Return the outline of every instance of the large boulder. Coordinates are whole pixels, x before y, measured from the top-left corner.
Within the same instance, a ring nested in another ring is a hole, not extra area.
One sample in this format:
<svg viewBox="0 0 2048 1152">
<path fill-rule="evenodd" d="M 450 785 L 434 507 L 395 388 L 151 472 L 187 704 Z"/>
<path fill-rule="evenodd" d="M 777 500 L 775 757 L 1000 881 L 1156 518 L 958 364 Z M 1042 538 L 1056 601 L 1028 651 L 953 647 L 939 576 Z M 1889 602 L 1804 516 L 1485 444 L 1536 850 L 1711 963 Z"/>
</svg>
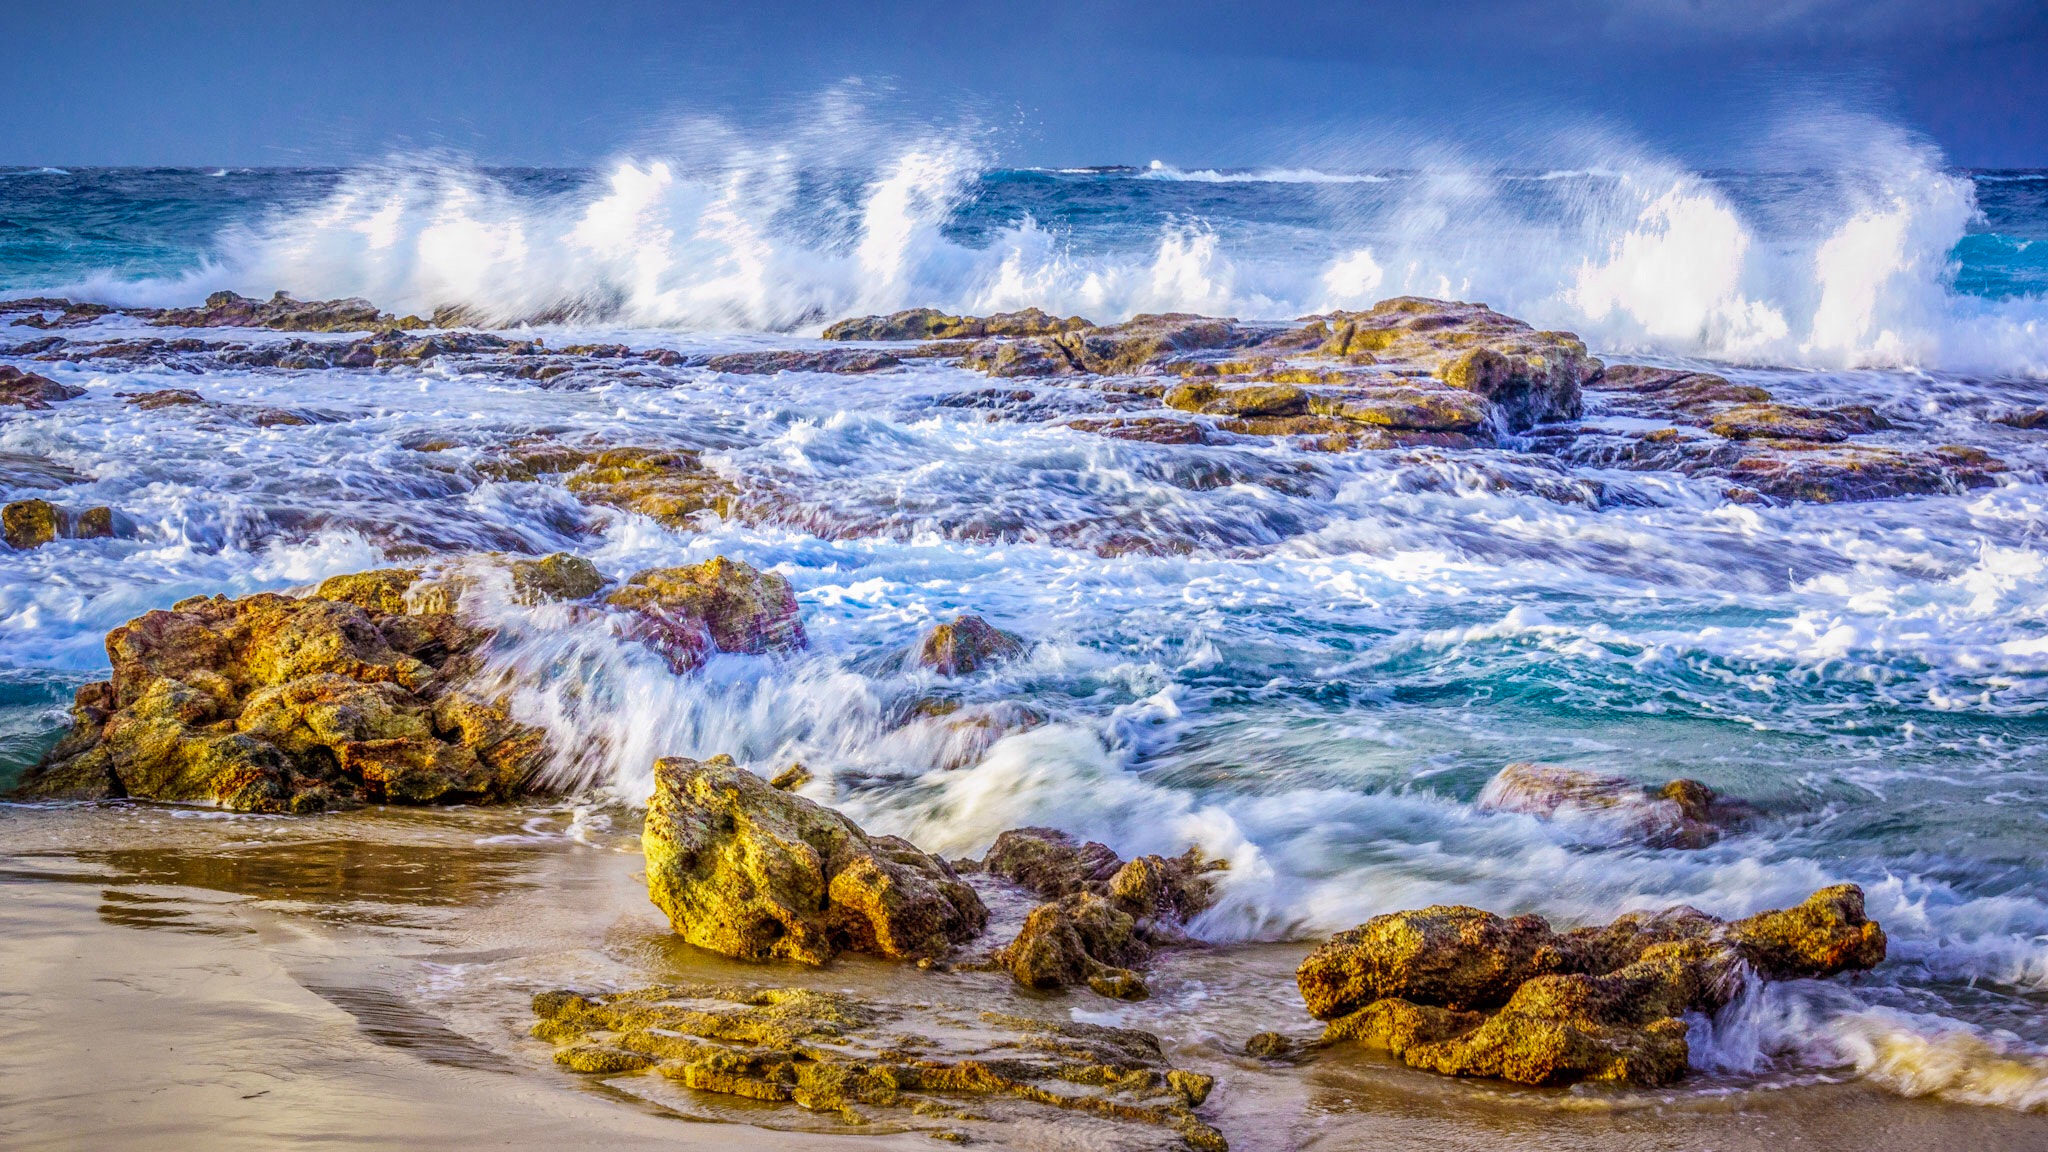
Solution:
<svg viewBox="0 0 2048 1152">
<path fill-rule="evenodd" d="M 1886 942 L 1881 927 L 1865 918 L 1862 891 L 1852 884 L 1817 891 L 1800 905 L 1727 923 L 1690 907 L 1624 916 L 1611 924 L 1559 934 L 1534 915 L 1505 920 L 1477 909 L 1442 906 L 1384 915 L 1332 938 L 1304 960 L 1296 976 L 1312 1015 L 1329 1021 L 1325 1041 L 1356 1040 L 1384 1048 L 1409 1065 L 1455 1075 L 1497 1077 L 1531 1084 L 1558 1084 L 1587 1079 L 1659 1086 L 1683 1076 L 1689 1057 L 1685 1012 L 1713 1013 L 1730 1002 L 1748 971 L 1763 979 L 1818 978 L 1873 967 L 1884 959 Z"/>
<path fill-rule="evenodd" d="M 642 831 L 650 896 L 685 940 L 708 950 L 746 960 L 782 959 L 820 965 L 845 950 L 899 958 L 933 958 L 982 932 L 988 913 L 975 893 L 946 863 L 899 838 L 870 836 L 844 815 L 771 784 L 722 756 L 705 761 L 666 757 L 655 764 L 655 790 Z"/>
<path fill-rule="evenodd" d="M 646 570 L 633 576 L 604 602 L 631 614 L 626 633 L 662 653 L 678 674 L 696 668 L 712 652 L 758 655 L 770 652 L 799 650 L 807 644 L 797 601 L 790 583 L 778 573 L 761 571 L 744 562 L 718 556 L 697 565 Z"/>
<path fill-rule="evenodd" d="M 471 695 L 465 688 L 477 650 L 491 635 L 444 612 L 412 612 L 405 597 L 419 572 L 393 569 L 333 578 L 305 599 L 267 593 L 237 599 L 196 597 L 132 620 L 106 637 L 112 677 L 78 690 L 71 731 L 25 778 L 18 793 L 32 798 L 132 798 L 211 803 L 242 811 L 303 812 L 358 802 L 421 803 L 501 800 L 531 789 L 549 754 L 542 731 L 513 721 L 503 705 Z"/>
</svg>

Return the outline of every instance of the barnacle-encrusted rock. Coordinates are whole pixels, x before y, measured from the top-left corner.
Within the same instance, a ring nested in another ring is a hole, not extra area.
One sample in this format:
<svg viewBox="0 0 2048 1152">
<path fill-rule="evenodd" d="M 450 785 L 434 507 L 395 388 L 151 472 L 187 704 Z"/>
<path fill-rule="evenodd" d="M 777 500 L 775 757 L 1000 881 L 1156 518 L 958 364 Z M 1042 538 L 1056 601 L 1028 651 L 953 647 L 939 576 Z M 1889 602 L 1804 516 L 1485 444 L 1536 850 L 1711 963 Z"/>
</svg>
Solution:
<svg viewBox="0 0 2048 1152">
<path fill-rule="evenodd" d="M 1157 1038 L 1147 1032 L 1072 1022 L 1046 1021 L 940 1003 L 890 1003 L 801 988 L 664 985 L 617 993 L 545 992 L 534 997 L 534 1036 L 557 1044 L 556 1062 L 579 1073 L 617 1075 L 649 1070 L 694 1089 L 759 1102 L 786 1103 L 860 1124 L 882 1120 L 947 1139 L 1000 1138 L 1014 1121 L 1057 1115 L 1077 1147 L 1154 1147 L 1153 1132 L 1196 1152 L 1227 1152 L 1225 1137 L 1194 1113 L 1214 1088 L 1211 1076 L 1168 1066 Z"/>
<path fill-rule="evenodd" d="M 1475 810 L 1525 813 L 1545 819 L 1581 820 L 1620 839 L 1638 841 L 1654 847 L 1699 848 L 1716 841 L 1725 827 L 1745 817 L 1746 807 L 1723 799 L 1705 784 L 1689 779 L 1674 780 L 1658 788 L 1646 788 L 1625 779 L 1567 767 L 1523 762 L 1508 765 L 1486 785 L 1475 802 Z"/>
<path fill-rule="evenodd" d="M 1538 916 L 1504 919 L 1477 909 L 1441 906 L 1384 915 L 1334 937 L 1304 960 L 1296 976 L 1312 1015 L 1329 1021 L 1325 1041 L 1357 1040 L 1383 1047 L 1410 1065 L 1455 1075 L 1489 1076 L 1542 1085 L 1589 1079 L 1659 1086 L 1683 1075 L 1689 1057 L 1683 1013 L 1717 1011 L 1734 996 L 1747 969 L 1763 979 L 1812 978 L 1873 967 L 1885 958 L 1882 928 L 1865 918 L 1861 888 L 1841 884 L 1815 893 L 1800 905 L 1727 923 L 1690 907 L 1624 916 L 1611 924 L 1557 934 Z"/>
<path fill-rule="evenodd" d="M 604 601 L 633 615 L 627 632 L 663 654 L 678 673 L 695 668 L 711 652 L 754 654 L 801 649 L 806 643 L 795 595 L 788 581 L 777 573 L 763 571 L 720 555 L 697 565 L 642 571 Z"/>
<path fill-rule="evenodd" d="M 307 599 L 267 593 L 237 599 L 196 597 L 130 621 L 106 637 L 112 677 L 78 690 L 70 733 L 25 778 L 19 792 L 29 797 L 119 797 L 208 802 L 243 811 L 302 812 L 358 801 L 417 803 L 505 799 L 529 788 L 548 751 L 541 731 L 513 721 L 503 707 L 464 692 L 473 653 L 490 635 L 447 614 L 408 612 L 404 595 L 419 574 L 411 570 L 382 570 L 331 579 Z"/>
<path fill-rule="evenodd" d="M 818 965 L 847 950 L 900 958 L 934 957 L 978 934 L 986 924 L 986 908 L 945 862 L 896 837 L 871 837 L 842 814 L 772 785 L 723 756 L 704 761 L 668 757 L 655 763 L 656 786 L 643 831 L 650 897 L 686 941 L 709 950 L 747 960 L 785 959 Z"/>
<path fill-rule="evenodd" d="M 1021 637 L 994 627 L 978 616 L 963 614 L 950 623 L 938 624 L 927 630 L 920 639 L 915 657 L 916 663 L 946 676 L 968 675 L 997 663 L 1017 658 L 1025 652 L 1025 644 Z"/>
<path fill-rule="evenodd" d="M 86 394 L 84 389 L 60 383 L 36 373 L 25 373 L 11 365 L 0 365 L 0 405 L 12 405 L 32 410 L 46 410 L 51 404 L 75 399 Z"/>
<path fill-rule="evenodd" d="M 1180 926 L 1210 905 L 1215 893 L 1212 873 L 1225 865 L 1203 860 L 1197 848 L 1175 858 L 1148 855 L 1126 862 L 1100 843 L 1077 844 L 1071 837 L 1050 828 L 1023 828 L 1002 833 L 978 867 L 980 871 L 1010 880 L 1048 900 L 1030 913 L 1018 936 L 994 954 L 993 961 L 1026 987 L 1049 990 L 1083 983 L 1104 996 L 1135 1000 L 1148 994 L 1141 976 L 1133 970 L 1150 958 L 1154 947 L 1187 942 Z"/>
</svg>

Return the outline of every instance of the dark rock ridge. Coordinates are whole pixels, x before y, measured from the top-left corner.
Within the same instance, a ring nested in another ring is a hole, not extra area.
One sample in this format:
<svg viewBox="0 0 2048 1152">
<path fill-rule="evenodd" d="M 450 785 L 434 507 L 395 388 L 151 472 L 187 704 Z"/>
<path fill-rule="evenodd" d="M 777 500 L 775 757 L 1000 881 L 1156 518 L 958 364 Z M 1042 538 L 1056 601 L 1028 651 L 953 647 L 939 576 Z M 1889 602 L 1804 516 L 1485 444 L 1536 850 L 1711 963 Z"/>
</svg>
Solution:
<svg viewBox="0 0 2048 1152">
<path fill-rule="evenodd" d="M 1070 836 L 1049 828 L 1025 828 L 1004 832 L 976 868 L 1022 886 L 1047 901 L 1033 910 L 1016 938 L 993 954 L 992 961 L 1025 987 L 1046 990 L 1085 985 L 1102 995 L 1120 999 L 1142 999 L 1150 993 L 1138 969 L 1151 957 L 1154 948 L 1188 943 L 1181 926 L 1213 902 L 1213 872 L 1225 867 L 1222 861 L 1204 861 L 1196 848 L 1174 858 L 1148 855 L 1126 862 L 1099 842 L 1077 843 Z"/>
<path fill-rule="evenodd" d="M 0 535 L 8 546 L 17 550 L 30 550 L 59 539 L 91 539 L 110 538 L 117 534 L 116 516 L 110 508 L 103 506 L 93 507 L 74 512 L 38 498 L 9 502 L 0 511 Z"/>
<path fill-rule="evenodd" d="M 1072 1022 L 1047 1021 L 935 1002 L 891 1003 L 801 988 L 694 985 L 663 985 L 611 994 L 552 990 L 534 997 L 534 1036 L 557 1044 L 555 1062 L 579 1073 L 614 1076 L 650 1070 L 692 1089 L 755 1102 L 787 1103 L 860 1126 L 882 1121 L 951 1142 L 1003 1138 L 1019 1120 L 1057 1118 L 1076 1147 L 1179 1147 L 1201 1152 L 1228 1152 L 1225 1137 L 1195 1114 L 1214 1086 L 1210 1076 L 1169 1066 L 1157 1037 L 1147 1032 Z"/>
<path fill-rule="evenodd" d="M 1474 805 L 1476 811 L 1525 813 L 1544 819 L 1580 817 L 1594 822 L 1619 838 L 1640 842 L 1652 847 L 1694 849 L 1713 843 L 1725 830 L 1746 820 L 1752 813 L 1748 806 L 1722 797 L 1704 783 L 1688 779 L 1674 780 L 1660 787 L 1646 788 L 1627 779 L 1564 767 L 1523 762 L 1509 765 L 1487 783 Z"/>
<path fill-rule="evenodd" d="M 18 406 L 30 410 L 46 410 L 53 404 L 78 398 L 86 394 L 84 389 L 60 383 L 35 373 L 26 373 L 12 366 L 0 365 L 0 405 Z"/>
<path fill-rule="evenodd" d="M 1873 967 L 1885 959 L 1886 939 L 1879 925 L 1865 918 L 1863 892 L 1853 884 L 1819 890 L 1800 905 L 1728 922 L 1687 906 L 1624 916 L 1605 926 L 1557 933 L 1539 916 L 1502 917 L 1471 907 L 1443 906 L 1383 915 L 1331 938 L 1301 964 L 1296 978 L 1311 1015 L 1326 1021 L 1325 1042 L 1354 1040 L 1383 1048 L 1412 1066 L 1454 1075 L 1495 1077 L 1531 1084 L 1561 1084 L 1583 1079 L 1656 1086 L 1680 1079 L 1688 1064 L 1686 1011 L 1713 1013 L 1730 1002 L 1748 971 L 1765 980 L 1824 977 Z"/>
<path fill-rule="evenodd" d="M 778 959 L 820 965 L 846 950 L 902 959 L 933 959 L 982 932 L 988 916 L 981 900 L 947 863 L 896 837 L 870 836 L 844 815 L 769 783 L 722 755 L 707 761 L 668 757 L 655 763 L 655 793 L 649 805 L 643 835 L 650 899 L 667 914 L 677 934 L 698 947 L 748 961 Z"/>
<path fill-rule="evenodd" d="M 429 323 L 412 316 L 397 318 L 381 312 L 368 301 L 355 298 L 300 302 L 281 290 L 266 302 L 227 291 L 212 293 L 202 306 L 191 308 L 121 308 L 54 298 L 31 298 L 0 302 L 0 315 L 15 315 L 14 325 L 41 329 L 77 327 L 114 313 L 160 326 L 195 328 L 222 327 L 258 328 L 287 331 L 360 331 L 393 328 L 425 328 Z M 61 314 L 53 320 L 44 315 L 52 310 Z"/>
<path fill-rule="evenodd" d="M 112 678 L 78 689 L 71 732 L 26 776 L 17 794 L 32 798 L 133 798 L 214 803 L 238 811 L 305 812 L 363 801 L 409 804 L 503 799 L 531 789 L 548 752 L 542 731 L 513 721 L 503 705 L 464 691 L 489 632 L 466 624 L 449 611 L 414 610 L 406 595 L 421 580 L 418 570 L 388 569 L 329 579 L 309 598 L 266 593 L 235 599 L 198 596 L 132 620 L 106 637 Z"/>
</svg>

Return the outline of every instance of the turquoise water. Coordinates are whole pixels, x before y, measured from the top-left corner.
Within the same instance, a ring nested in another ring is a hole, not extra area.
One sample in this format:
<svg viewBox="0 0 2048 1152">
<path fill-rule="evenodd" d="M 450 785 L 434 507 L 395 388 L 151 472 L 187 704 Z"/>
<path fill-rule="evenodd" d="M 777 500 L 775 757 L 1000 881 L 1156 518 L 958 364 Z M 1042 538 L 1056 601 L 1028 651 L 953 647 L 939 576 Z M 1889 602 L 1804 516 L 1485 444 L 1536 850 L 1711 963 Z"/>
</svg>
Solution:
<svg viewBox="0 0 2048 1152">
<path fill-rule="evenodd" d="M 489 171 L 415 163 L 348 171 L 19 171 L 0 178 L 0 284 L 121 302 L 189 303 L 213 288 L 369 297 L 398 312 L 459 303 L 560 344 L 598 339 L 695 351 L 802 346 L 839 315 L 924 304 L 974 311 L 1036 304 L 1101 320 L 1162 308 L 1276 319 L 1411 291 L 1483 300 L 1537 323 L 1581 330 L 1601 355 L 1703 364 L 1797 402 L 1873 404 L 1898 426 L 1883 443 L 1981 445 L 2012 466 L 1994 488 L 1862 505 L 1731 505 L 1712 481 L 1584 468 L 1509 448 L 1330 456 L 1283 447 L 1136 445 L 936 402 L 987 385 L 961 369 L 928 363 L 870 377 L 738 377 L 683 366 L 547 389 L 438 364 L 387 371 L 232 370 L 192 356 L 156 364 L 5 359 L 88 389 L 84 400 L 0 416 L 0 494 L 114 505 L 137 524 L 133 537 L 0 553 L 0 756 L 18 768 L 60 727 L 63 693 L 103 668 L 106 629 L 193 593 L 299 586 L 408 552 L 578 550 L 612 575 L 726 553 L 786 571 L 802 595 L 813 650 L 788 662 L 725 657 L 690 679 L 568 614 L 491 603 L 506 666 L 527 672 L 521 710 L 563 736 L 565 781 L 637 802 L 655 755 L 731 753 L 764 770 L 801 758 L 859 820 L 950 854 L 977 850 L 1004 827 L 1050 823 L 1133 852 L 1201 845 L 1233 861 L 1226 900 L 1197 927 L 1215 941 L 1315 937 L 1389 909 L 1450 900 L 1581 923 L 1683 900 L 1725 915 L 1782 905 L 1840 879 L 1863 883 L 1894 944 L 1890 962 L 1855 985 L 1792 985 L 1742 1003 L 1694 1053 L 1703 1068 L 1754 1077 L 1832 1068 L 1919 1092 L 1900 1063 L 2019 1069 L 1995 1092 L 1956 1072 L 1932 1088 L 1974 1102 L 2038 1108 L 2048 1067 L 2048 824 L 2048 447 L 1991 417 L 2042 403 L 2048 363 L 2048 177 L 1912 165 L 1828 174 L 1414 170 L 1371 173 L 991 170 L 935 144 L 854 167 L 631 161 L 601 172 Z M 721 470 L 777 486 L 798 528 L 713 524 L 692 533 L 582 507 L 556 485 L 492 483 L 473 467 L 490 445 L 539 432 L 703 449 Z M 1601 830 L 1474 811 L 1479 788 L 1506 763 L 1533 758 L 1656 782 L 1691 775 L 1762 810 L 1755 825 L 1703 851 L 1649 850 Z M 892 709 L 930 684 L 887 661 L 932 620 L 970 609 L 1039 642 L 1030 660 L 960 687 L 970 705 L 1022 700 L 1052 720 L 950 770 L 941 733 L 891 727 Z M 221 411 L 135 411 L 117 393 L 189 387 L 222 404 L 303 408 L 320 422 L 257 430 Z M 1134 529 L 1185 553 L 1104 557 L 1093 546 Z M 116 317 L 67 337 L 109 338 L 137 327 Z M 406 447 L 431 436 L 463 445 L 431 454 Z"/>
</svg>

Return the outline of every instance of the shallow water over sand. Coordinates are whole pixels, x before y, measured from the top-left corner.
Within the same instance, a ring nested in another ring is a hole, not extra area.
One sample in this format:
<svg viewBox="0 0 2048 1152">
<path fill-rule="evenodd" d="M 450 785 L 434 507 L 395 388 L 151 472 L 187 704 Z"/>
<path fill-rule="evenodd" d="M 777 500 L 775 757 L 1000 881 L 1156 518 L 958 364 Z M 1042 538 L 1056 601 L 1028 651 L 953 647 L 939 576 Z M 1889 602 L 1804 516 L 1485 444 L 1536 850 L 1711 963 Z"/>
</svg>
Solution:
<svg viewBox="0 0 2048 1152">
<path fill-rule="evenodd" d="M 580 821 L 566 808 L 357 813 L 296 821 L 124 806 L 0 809 L 0 962 L 11 975 L 0 1008 L 0 1131 L 10 1148 L 272 1148 L 284 1143 L 377 1143 L 419 1147 L 839 1147 L 831 1120 L 622 1077 L 606 1082 L 555 1067 L 547 1045 L 526 1037 L 528 996 L 537 990 L 699 980 L 794 984 L 879 996 L 961 1000 L 1006 1011 L 1125 1022 L 1159 1032 L 1173 1061 L 1220 1078 L 1206 1114 L 1238 1149 L 1571 1148 L 1883 1149 L 2032 1147 L 2043 1131 L 2038 1115 L 1890 1096 L 1869 1086 L 1810 1075 L 1744 1087 L 1711 1079 L 1671 1092 L 1512 1089 L 1446 1080 L 1341 1049 L 1301 1067 L 1264 1064 L 1236 1053 L 1244 1034 L 1273 1025 L 1304 1031 L 1285 979 L 1307 945 L 1279 944 L 1175 954 L 1154 972 L 1154 1000 L 1101 1013 L 1106 1000 L 1020 993 L 1001 975 L 922 973 L 856 958 L 819 970 L 738 965 L 677 944 L 640 884 L 635 822 L 623 809 Z M 1017 1127 L 993 1147 L 1148 1147 L 1086 1129 Z M 845 1134 L 847 1148 L 933 1147 L 922 1134 Z"/>
</svg>

